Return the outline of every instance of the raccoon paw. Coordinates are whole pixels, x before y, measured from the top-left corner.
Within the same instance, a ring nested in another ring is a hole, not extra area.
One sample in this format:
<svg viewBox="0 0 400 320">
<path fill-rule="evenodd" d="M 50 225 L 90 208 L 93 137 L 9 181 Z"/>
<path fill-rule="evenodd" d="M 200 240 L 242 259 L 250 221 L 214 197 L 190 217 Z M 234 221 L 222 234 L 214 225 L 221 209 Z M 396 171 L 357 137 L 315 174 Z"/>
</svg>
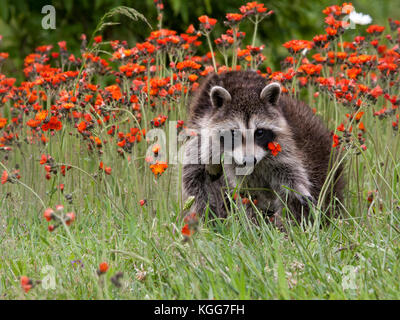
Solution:
<svg viewBox="0 0 400 320">
<path fill-rule="evenodd" d="M 308 206 L 309 204 L 314 205 L 316 202 L 314 198 L 310 195 L 296 195 L 297 198 L 302 206 Z"/>
</svg>

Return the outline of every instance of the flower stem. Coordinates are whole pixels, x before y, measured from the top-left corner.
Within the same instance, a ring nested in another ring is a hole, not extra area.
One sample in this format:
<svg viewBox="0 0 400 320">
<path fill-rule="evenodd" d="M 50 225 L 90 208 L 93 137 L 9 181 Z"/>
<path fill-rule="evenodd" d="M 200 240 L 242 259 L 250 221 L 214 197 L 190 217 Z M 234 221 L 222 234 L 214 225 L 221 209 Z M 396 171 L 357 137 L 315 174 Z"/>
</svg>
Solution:
<svg viewBox="0 0 400 320">
<path fill-rule="evenodd" d="M 237 28 L 232 28 L 233 32 L 234 43 L 233 50 L 232 66 L 232 70 L 234 70 L 236 69 L 237 61 L 237 50 L 238 46 L 237 41 Z"/>
<path fill-rule="evenodd" d="M 256 16 L 256 19 L 254 25 L 254 30 L 252 42 L 252 47 L 254 47 L 255 46 L 256 36 L 258 29 L 258 22 L 259 24 L 258 16 Z"/>
<path fill-rule="evenodd" d="M 15 179 L 15 183 L 16 182 L 20 184 L 33 193 L 40 201 L 44 209 L 46 209 L 46 206 L 40 196 L 30 187 L 24 183 L 17 179 Z M 0 161 L 0 166 L 2 166 L 9 174 L 9 171 L 6 166 L 2 163 Z"/>
<path fill-rule="evenodd" d="M 207 40 L 210 50 L 210 51 L 212 55 L 212 59 L 214 70 L 214 72 L 217 72 L 216 63 L 214 53 L 211 42 L 210 38 L 209 33 L 206 33 L 206 36 Z"/>
</svg>

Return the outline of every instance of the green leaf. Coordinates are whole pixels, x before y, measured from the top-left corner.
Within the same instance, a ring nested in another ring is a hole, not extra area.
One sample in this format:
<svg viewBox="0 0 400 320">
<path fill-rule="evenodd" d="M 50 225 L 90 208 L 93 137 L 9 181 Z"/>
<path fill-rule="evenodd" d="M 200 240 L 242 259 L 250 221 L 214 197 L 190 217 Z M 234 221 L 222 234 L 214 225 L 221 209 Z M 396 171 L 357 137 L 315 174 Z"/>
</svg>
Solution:
<svg viewBox="0 0 400 320">
<path fill-rule="evenodd" d="M 171 3 L 172 8 L 174 15 L 175 16 L 176 16 L 180 13 L 181 5 L 182 4 L 181 0 L 172 0 Z"/>
<path fill-rule="evenodd" d="M 283 298 L 285 299 L 289 299 L 289 290 L 286 277 L 285 270 L 279 251 L 278 241 L 275 241 L 274 249 L 276 253 L 275 255 L 276 261 L 276 269 L 278 281 L 278 285 L 279 291 Z"/>
<path fill-rule="evenodd" d="M 0 11 L 1 19 L 6 22 L 7 22 L 9 15 L 9 11 L 8 0 L 4 0 L 5 3 L 3 3 L 1 8 Z"/>
<path fill-rule="evenodd" d="M 64 1 L 65 9 L 66 7 L 67 14 L 70 14 L 72 12 L 73 6 L 73 1 Z"/>
<path fill-rule="evenodd" d="M 194 196 L 190 196 L 186 201 L 184 205 L 183 210 L 185 211 L 190 209 L 194 202 L 195 198 Z"/>
</svg>

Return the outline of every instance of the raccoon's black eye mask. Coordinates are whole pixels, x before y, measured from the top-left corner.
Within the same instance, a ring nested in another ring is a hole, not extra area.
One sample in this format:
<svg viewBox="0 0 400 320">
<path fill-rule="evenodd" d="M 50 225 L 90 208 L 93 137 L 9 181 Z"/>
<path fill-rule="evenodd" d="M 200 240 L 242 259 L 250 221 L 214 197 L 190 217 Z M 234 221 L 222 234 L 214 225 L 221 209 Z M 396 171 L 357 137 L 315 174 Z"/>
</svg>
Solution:
<svg viewBox="0 0 400 320">
<path fill-rule="evenodd" d="M 254 142 L 258 145 L 263 148 L 267 148 L 268 144 L 268 143 L 273 142 L 276 136 L 275 135 L 273 131 L 269 129 L 259 128 L 254 131 Z M 240 130 L 228 130 L 226 131 L 222 131 L 220 134 L 220 140 L 222 144 L 227 141 L 226 139 L 230 137 L 232 139 L 231 141 L 231 145 L 232 147 L 236 146 L 242 142 L 241 140 L 243 139 Z"/>
<path fill-rule="evenodd" d="M 268 144 L 269 143 L 275 140 L 275 135 L 273 131 L 269 129 L 259 128 L 255 130 L 254 135 L 254 139 L 256 144 L 263 148 L 267 148 Z"/>
</svg>

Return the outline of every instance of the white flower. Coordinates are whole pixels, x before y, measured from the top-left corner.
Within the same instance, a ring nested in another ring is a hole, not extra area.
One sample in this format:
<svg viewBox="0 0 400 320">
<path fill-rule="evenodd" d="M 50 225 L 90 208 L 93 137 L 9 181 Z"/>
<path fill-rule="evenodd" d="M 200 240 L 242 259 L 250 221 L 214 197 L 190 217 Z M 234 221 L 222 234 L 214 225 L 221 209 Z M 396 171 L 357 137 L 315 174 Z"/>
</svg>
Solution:
<svg viewBox="0 0 400 320">
<path fill-rule="evenodd" d="M 355 24 L 364 25 L 370 24 L 372 21 L 372 19 L 368 14 L 358 13 L 354 10 L 350 13 L 349 17 L 350 21 Z"/>
</svg>

